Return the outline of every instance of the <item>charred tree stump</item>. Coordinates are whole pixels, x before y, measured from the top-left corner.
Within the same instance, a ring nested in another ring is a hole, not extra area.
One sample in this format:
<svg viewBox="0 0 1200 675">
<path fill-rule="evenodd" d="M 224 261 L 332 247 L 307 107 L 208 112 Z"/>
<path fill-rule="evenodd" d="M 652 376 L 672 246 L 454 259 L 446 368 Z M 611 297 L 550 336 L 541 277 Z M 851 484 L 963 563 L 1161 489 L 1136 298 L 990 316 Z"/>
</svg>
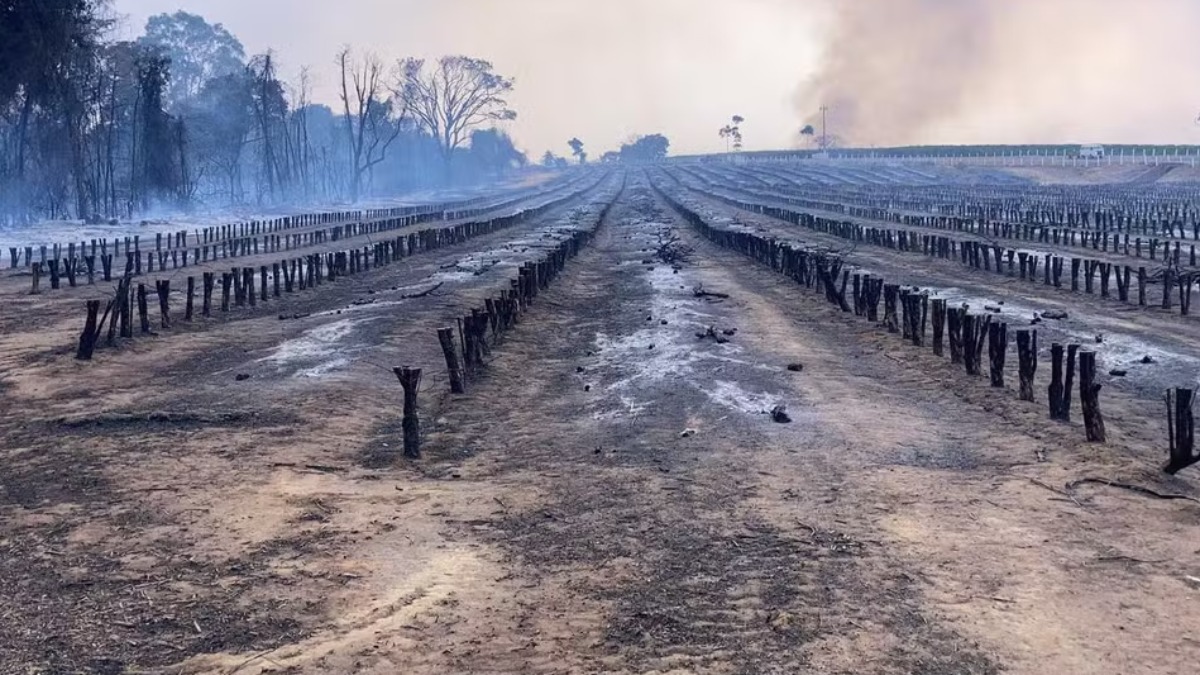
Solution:
<svg viewBox="0 0 1200 675">
<path fill-rule="evenodd" d="M 438 329 L 438 338 L 442 348 L 447 365 L 452 394 L 465 394 L 465 375 L 457 351 L 453 328 Z"/>
<path fill-rule="evenodd" d="M 1030 402 L 1035 402 L 1034 380 L 1038 365 L 1038 349 L 1037 332 L 1028 330 L 1018 330 L 1016 334 L 1018 350 L 1018 361 L 1020 390 L 1020 400 Z"/>
<path fill-rule="evenodd" d="M 211 314 L 211 309 L 212 297 L 215 284 L 215 276 L 213 272 L 204 272 L 202 279 L 203 286 L 202 299 L 202 315 L 208 318 Z"/>
<path fill-rule="evenodd" d="M 257 299 L 255 284 L 255 269 L 249 266 L 242 269 L 243 279 L 242 287 L 245 297 L 251 307 L 256 307 Z"/>
<path fill-rule="evenodd" d="M 193 319 L 194 304 L 195 284 L 195 277 L 189 276 L 187 280 L 185 303 L 185 321 L 190 323 Z"/>
<path fill-rule="evenodd" d="M 1183 273 L 1178 276 L 1178 289 L 1180 305 L 1180 312 L 1182 316 L 1187 316 L 1190 312 L 1190 301 L 1195 280 L 1193 274 L 1189 273 Z"/>
<path fill-rule="evenodd" d="M 1161 308 L 1169 311 L 1172 307 L 1172 293 L 1175 283 L 1175 275 L 1174 270 L 1170 267 L 1165 267 L 1163 274 L 1163 288 Z"/>
<path fill-rule="evenodd" d="M 899 285 L 884 285 L 884 323 L 889 333 L 896 333 L 900 331 L 899 320 L 897 313 L 897 303 L 899 295 Z"/>
<path fill-rule="evenodd" d="M 1060 414 L 1061 414 L 1060 420 L 1068 423 L 1071 419 L 1071 405 L 1074 379 L 1075 378 L 1077 355 L 1080 349 L 1080 345 L 1073 344 L 1067 346 L 1067 354 L 1066 365 L 1064 375 L 1064 388 L 1061 399 Z"/>
<path fill-rule="evenodd" d="M 879 305 L 884 285 L 883 279 L 871 279 L 868 285 L 868 291 L 866 311 L 868 320 L 874 323 L 878 321 L 878 315 Z"/>
<path fill-rule="evenodd" d="M 137 296 L 138 314 L 142 334 L 151 334 L 151 326 L 148 313 L 147 292 L 144 284 L 138 283 Z"/>
<path fill-rule="evenodd" d="M 1195 442 L 1193 409 L 1195 397 L 1194 389 L 1169 389 L 1166 394 L 1169 443 L 1169 461 L 1165 468 L 1166 472 L 1172 475 L 1199 462 L 1200 456 L 1195 456 L 1194 447 Z"/>
<path fill-rule="evenodd" d="M 1145 267 L 1138 267 L 1138 306 L 1146 306 L 1147 302 L 1146 298 L 1147 276 Z"/>
<path fill-rule="evenodd" d="M 944 336 L 946 317 L 947 301 L 944 299 L 934 299 L 932 302 L 932 318 L 933 350 L 934 354 L 940 357 L 944 355 Z"/>
<path fill-rule="evenodd" d="M 121 318 L 120 325 L 120 336 L 123 338 L 132 338 L 133 334 L 132 327 L 132 302 L 133 304 L 131 279 L 128 275 L 123 277 L 119 285 L 119 294 L 118 292 L 120 314 Z"/>
<path fill-rule="evenodd" d="M 230 289 L 234 279 L 234 274 L 227 272 L 222 272 L 222 287 L 221 310 L 223 312 L 228 312 L 230 307 Z"/>
<path fill-rule="evenodd" d="M 234 294 L 234 304 L 239 307 L 244 306 L 246 302 L 246 296 L 245 287 L 243 281 L 243 274 L 241 268 L 233 268 L 231 272 Z"/>
<path fill-rule="evenodd" d="M 924 294 L 918 294 L 917 298 L 914 302 L 914 308 L 918 310 L 918 320 L 914 325 L 913 334 L 913 344 L 919 347 L 923 347 L 925 342 L 925 337 L 928 324 L 929 312 L 929 297 Z"/>
<path fill-rule="evenodd" d="M 951 362 L 953 364 L 959 364 L 963 363 L 962 332 L 963 317 L 965 314 L 965 310 L 961 308 L 950 308 L 947 315 L 948 333 L 948 338 Z"/>
<path fill-rule="evenodd" d="M 991 386 L 995 388 L 1004 388 L 1004 371 L 1008 340 L 1007 323 L 993 323 L 989 325 L 988 338 Z"/>
<path fill-rule="evenodd" d="M 1048 399 L 1050 418 L 1054 420 L 1064 420 L 1063 406 L 1064 390 L 1063 372 L 1064 362 L 1064 346 L 1058 343 L 1053 343 L 1051 347 L 1051 359 L 1052 363 L 1051 382 L 1048 388 Z"/>
<path fill-rule="evenodd" d="M 1094 443 L 1104 443 L 1106 439 L 1106 433 L 1104 421 L 1099 406 L 1099 396 L 1102 386 L 1096 382 L 1096 353 L 1089 351 L 1084 351 L 1079 354 L 1080 392 L 1081 405 L 1087 440 Z"/>
<path fill-rule="evenodd" d="M 156 288 L 161 316 L 161 328 L 166 329 L 170 327 L 169 308 L 170 280 L 156 280 Z"/>
<path fill-rule="evenodd" d="M 403 418 L 402 423 L 403 431 L 404 457 L 411 459 L 417 459 L 421 458 L 420 443 L 420 427 L 418 411 L 418 393 L 422 373 L 422 369 L 402 368 L 396 367 L 394 371 L 402 386 L 404 393 Z"/>
<path fill-rule="evenodd" d="M 100 300 L 89 300 L 86 304 L 86 317 L 85 326 L 80 337 L 76 358 L 80 360 L 88 360 L 92 358 L 99 333 L 97 326 L 100 304 Z"/>
</svg>

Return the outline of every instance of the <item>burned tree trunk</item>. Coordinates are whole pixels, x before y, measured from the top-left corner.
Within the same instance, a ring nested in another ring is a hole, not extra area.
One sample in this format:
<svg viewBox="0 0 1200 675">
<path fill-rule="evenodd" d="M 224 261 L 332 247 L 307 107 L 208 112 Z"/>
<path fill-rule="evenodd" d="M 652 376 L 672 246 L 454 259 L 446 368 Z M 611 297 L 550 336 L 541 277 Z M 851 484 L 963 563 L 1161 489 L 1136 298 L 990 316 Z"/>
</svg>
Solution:
<svg viewBox="0 0 1200 675">
<path fill-rule="evenodd" d="M 897 308 L 897 303 L 899 295 L 899 285 L 884 285 L 884 323 L 889 333 L 897 333 L 900 329 Z"/>
<path fill-rule="evenodd" d="M 1072 344 L 1067 347 L 1067 356 L 1066 367 L 1064 375 L 1064 388 L 1061 401 L 1061 421 L 1069 422 L 1071 418 L 1070 413 L 1073 387 L 1077 356 L 1081 346 Z"/>
<path fill-rule="evenodd" d="M 1004 370 L 1006 359 L 1008 336 L 1006 323 L 993 323 L 989 325 L 988 338 L 991 386 L 995 388 L 1004 388 Z"/>
<path fill-rule="evenodd" d="M 195 281 L 195 277 L 189 276 L 187 279 L 187 286 L 185 306 L 185 321 L 190 323 L 193 319 L 194 307 Z"/>
<path fill-rule="evenodd" d="M 453 328 L 438 329 L 438 336 L 447 364 L 452 394 L 465 394 L 465 375 L 457 351 Z"/>
<path fill-rule="evenodd" d="M 1167 390 L 1166 396 L 1169 443 L 1169 461 L 1165 469 L 1167 473 L 1174 474 L 1197 463 L 1200 459 L 1194 452 L 1194 423 L 1193 408 L 1195 397 L 1194 389 L 1179 389 Z"/>
<path fill-rule="evenodd" d="M 947 301 L 943 299 L 935 299 L 932 301 L 933 343 L 933 351 L 936 356 L 943 356 L 944 351 L 943 346 L 947 304 Z"/>
<path fill-rule="evenodd" d="M 151 326 L 148 313 L 147 292 L 144 284 L 139 283 L 137 291 L 137 298 L 138 312 L 140 323 L 141 331 L 144 335 L 151 333 Z"/>
<path fill-rule="evenodd" d="M 97 326 L 100 304 L 100 300 L 89 300 L 86 304 L 86 317 L 85 326 L 80 337 L 76 358 L 80 360 L 90 360 L 93 355 L 96 342 L 99 337 L 99 331 Z"/>
<path fill-rule="evenodd" d="M 1035 402 L 1034 379 L 1038 364 L 1038 351 L 1037 332 L 1028 330 L 1017 330 L 1017 338 L 1019 375 L 1020 385 L 1019 393 L 1021 401 Z"/>
<path fill-rule="evenodd" d="M 963 318 L 965 314 L 965 309 L 954 307 L 956 308 L 950 308 L 947 316 L 950 356 L 952 364 L 961 364 L 963 360 L 962 337 Z"/>
<path fill-rule="evenodd" d="M 421 369 L 402 368 L 396 367 L 394 371 L 404 389 L 403 421 L 402 419 L 403 433 L 404 457 L 412 459 L 419 459 L 421 455 L 420 446 L 420 428 L 418 410 L 418 393 L 422 373 Z"/>
<path fill-rule="evenodd" d="M 1100 410 L 1098 397 L 1103 385 L 1096 383 L 1096 353 L 1088 351 L 1079 353 L 1080 387 L 1080 394 L 1082 410 L 1087 439 L 1090 442 L 1102 443 L 1106 441 L 1106 432 L 1103 417 Z"/>
<path fill-rule="evenodd" d="M 1063 405 L 1064 385 L 1063 381 L 1064 347 L 1058 343 L 1053 343 L 1051 347 L 1052 370 L 1051 377 L 1051 382 L 1048 389 L 1048 398 L 1050 414 L 1050 418 L 1054 420 L 1063 420 Z"/>
<path fill-rule="evenodd" d="M 156 280 L 156 291 L 159 302 L 159 306 L 161 315 L 161 328 L 166 329 L 170 327 L 169 308 L 170 280 Z"/>
</svg>

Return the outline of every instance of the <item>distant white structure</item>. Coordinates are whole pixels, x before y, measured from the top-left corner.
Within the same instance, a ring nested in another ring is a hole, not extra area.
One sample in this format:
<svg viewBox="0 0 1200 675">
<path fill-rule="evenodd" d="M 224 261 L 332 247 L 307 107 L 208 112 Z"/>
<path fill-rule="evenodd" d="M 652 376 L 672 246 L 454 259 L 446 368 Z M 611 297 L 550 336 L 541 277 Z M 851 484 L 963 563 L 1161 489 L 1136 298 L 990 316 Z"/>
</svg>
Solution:
<svg viewBox="0 0 1200 675">
<path fill-rule="evenodd" d="M 1079 153 L 1079 157 L 1093 159 L 1103 159 L 1105 156 L 1105 150 L 1104 146 L 1096 144 L 1091 144 L 1087 145 L 1082 145 Z"/>
</svg>

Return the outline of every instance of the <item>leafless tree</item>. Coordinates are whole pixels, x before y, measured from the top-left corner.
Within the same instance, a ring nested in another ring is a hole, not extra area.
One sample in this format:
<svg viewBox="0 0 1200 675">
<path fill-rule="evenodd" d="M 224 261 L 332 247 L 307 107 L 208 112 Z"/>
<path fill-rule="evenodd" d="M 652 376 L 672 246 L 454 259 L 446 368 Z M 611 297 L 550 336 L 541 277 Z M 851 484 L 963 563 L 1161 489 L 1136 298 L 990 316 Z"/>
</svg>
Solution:
<svg viewBox="0 0 1200 675">
<path fill-rule="evenodd" d="M 421 129 L 437 140 L 449 181 L 453 154 L 470 136 L 471 131 L 485 124 L 516 119 L 516 113 L 508 107 L 506 96 L 514 89 L 514 80 L 495 74 L 493 64 L 485 60 L 461 56 L 447 56 L 440 59 L 427 69 L 424 59 L 404 59 L 398 62 L 396 93 Z"/>
<path fill-rule="evenodd" d="M 341 93 L 351 165 L 351 198 L 357 200 L 361 194 L 363 178 L 371 169 L 385 159 L 388 149 L 400 134 L 401 126 L 399 119 L 391 119 L 393 101 L 385 98 L 386 85 L 383 80 L 383 66 L 377 57 L 367 53 L 355 64 L 351 49 L 347 47 L 338 53 L 337 59 L 341 72 Z M 403 118 L 403 110 L 396 118 Z"/>
</svg>

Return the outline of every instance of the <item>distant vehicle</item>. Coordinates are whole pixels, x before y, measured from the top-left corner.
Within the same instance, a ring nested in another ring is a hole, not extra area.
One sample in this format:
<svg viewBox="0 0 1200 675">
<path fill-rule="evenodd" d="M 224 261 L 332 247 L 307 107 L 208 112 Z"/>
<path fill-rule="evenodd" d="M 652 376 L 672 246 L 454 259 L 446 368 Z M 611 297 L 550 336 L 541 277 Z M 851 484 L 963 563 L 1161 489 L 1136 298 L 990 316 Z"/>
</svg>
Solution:
<svg viewBox="0 0 1200 675">
<path fill-rule="evenodd" d="M 1079 152 L 1079 157 L 1083 158 L 1098 159 L 1104 158 L 1105 154 L 1105 148 L 1101 145 L 1092 144 L 1090 145 L 1082 145 Z"/>
</svg>

